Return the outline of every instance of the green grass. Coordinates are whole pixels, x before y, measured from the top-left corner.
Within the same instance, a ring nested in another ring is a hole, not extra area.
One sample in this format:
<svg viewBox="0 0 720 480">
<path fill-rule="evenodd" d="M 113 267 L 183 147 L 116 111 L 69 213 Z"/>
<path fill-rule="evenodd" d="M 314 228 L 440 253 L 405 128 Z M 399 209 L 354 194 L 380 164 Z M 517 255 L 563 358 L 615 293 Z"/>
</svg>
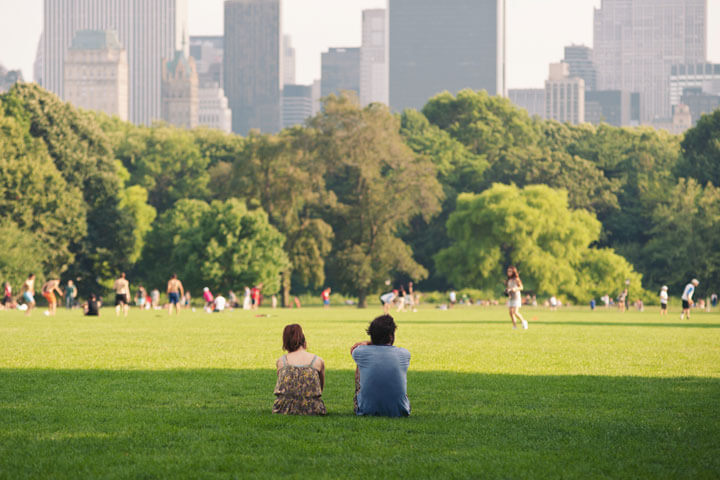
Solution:
<svg viewBox="0 0 720 480">
<path fill-rule="evenodd" d="M 400 478 L 718 478 L 720 474 L 720 313 L 695 313 L 690 321 L 680 321 L 678 312 L 661 319 L 655 308 L 639 312 L 524 309 L 532 327 L 527 331 L 511 329 L 505 308 L 459 308 L 447 312 L 431 309 L 397 314 L 397 343 L 413 353 L 407 386 L 414 413 L 407 419 L 357 418 L 352 415 L 353 367 L 348 347 L 365 337 L 364 328 L 379 309 L 361 310 L 349 308 L 260 311 L 270 318 L 241 311 L 210 315 L 198 312 L 169 318 L 165 312 L 132 312 L 128 320 L 106 309 L 98 320 L 63 311 L 54 318 L 44 316 L 41 309 L 28 318 L 18 312 L 0 312 L 0 478 Z M 270 412 L 282 326 L 296 321 L 304 326 L 310 350 L 324 357 L 328 370 L 324 398 L 330 415 L 324 418 L 274 416 Z"/>
</svg>

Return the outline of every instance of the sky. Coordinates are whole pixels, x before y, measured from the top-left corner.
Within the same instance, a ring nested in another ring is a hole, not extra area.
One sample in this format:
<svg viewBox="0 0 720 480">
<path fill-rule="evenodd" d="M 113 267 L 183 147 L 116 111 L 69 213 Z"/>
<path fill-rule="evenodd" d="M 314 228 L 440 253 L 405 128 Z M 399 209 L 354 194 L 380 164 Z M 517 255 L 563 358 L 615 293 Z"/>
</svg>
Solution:
<svg viewBox="0 0 720 480">
<path fill-rule="evenodd" d="M 548 64 L 562 59 L 564 45 L 581 44 L 592 46 L 593 8 L 600 6 L 601 0 L 507 0 L 507 88 L 542 87 L 547 74 Z M 308 84 L 320 76 L 320 53 L 331 47 L 344 47 L 359 46 L 361 37 L 361 10 L 368 8 L 384 8 L 387 0 L 283 0 L 283 32 L 291 35 L 296 52 L 296 79 L 298 83 Z M 26 80 L 32 79 L 32 67 L 42 26 L 42 0 L 0 0 L 0 63 L 10 69 L 21 69 Z M 189 31 L 191 35 L 221 35 L 223 30 L 223 0 L 189 0 Z M 720 0 L 708 0 L 708 61 L 720 63 Z"/>
</svg>

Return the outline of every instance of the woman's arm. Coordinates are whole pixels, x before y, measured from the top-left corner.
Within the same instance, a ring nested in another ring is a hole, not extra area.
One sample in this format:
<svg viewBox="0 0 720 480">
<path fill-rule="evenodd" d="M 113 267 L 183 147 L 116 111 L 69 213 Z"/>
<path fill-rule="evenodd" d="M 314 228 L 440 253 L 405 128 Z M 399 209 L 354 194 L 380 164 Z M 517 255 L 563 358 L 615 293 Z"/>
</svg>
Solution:
<svg viewBox="0 0 720 480">
<path fill-rule="evenodd" d="M 356 343 L 351 347 L 350 352 L 352 356 L 353 351 L 359 346 L 366 345 L 370 345 L 370 341 L 363 341 L 361 342 Z"/>
<path fill-rule="evenodd" d="M 321 390 L 322 391 L 324 390 L 325 380 L 325 364 L 323 360 L 319 358 L 320 362 L 319 375 Z"/>
</svg>

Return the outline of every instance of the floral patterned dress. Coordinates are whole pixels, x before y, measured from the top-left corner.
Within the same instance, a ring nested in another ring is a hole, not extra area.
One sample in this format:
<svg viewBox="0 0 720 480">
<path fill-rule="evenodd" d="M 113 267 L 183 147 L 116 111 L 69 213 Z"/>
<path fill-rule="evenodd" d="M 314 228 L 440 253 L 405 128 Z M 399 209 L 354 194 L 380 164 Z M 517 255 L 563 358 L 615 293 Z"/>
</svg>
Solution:
<svg viewBox="0 0 720 480">
<path fill-rule="evenodd" d="M 302 415 L 326 415 L 326 408 L 321 397 L 322 393 L 320 382 L 320 372 L 312 366 L 318 357 L 314 356 L 310 364 L 301 366 L 289 365 L 285 354 L 282 358 L 282 365 L 278 371 L 278 376 L 274 393 L 276 397 L 272 411 L 272 413 Z"/>
</svg>

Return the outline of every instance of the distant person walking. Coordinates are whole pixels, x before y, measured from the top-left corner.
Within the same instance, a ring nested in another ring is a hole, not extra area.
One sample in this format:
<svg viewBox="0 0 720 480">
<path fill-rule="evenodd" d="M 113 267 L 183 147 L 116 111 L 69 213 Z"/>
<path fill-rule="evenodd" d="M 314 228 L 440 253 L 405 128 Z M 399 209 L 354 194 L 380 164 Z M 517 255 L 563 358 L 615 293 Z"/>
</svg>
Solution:
<svg viewBox="0 0 720 480">
<path fill-rule="evenodd" d="M 56 314 L 57 300 L 55 293 L 56 291 L 62 298 L 63 292 L 59 288 L 60 283 L 60 279 L 53 279 L 48 281 L 42 286 L 41 290 L 43 297 L 47 300 L 48 304 L 48 313 L 52 316 Z"/>
<path fill-rule="evenodd" d="M 668 287 L 666 286 L 662 286 L 661 289 L 659 297 L 660 301 L 660 312 L 661 316 L 666 315 L 667 315 L 668 295 Z"/>
<path fill-rule="evenodd" d="M 116 316 L 120 316 L 120 311 L 123 311 L 125 317 L 128 316 L 130 297 L 130 289 L 128 280 L 127 280 L 124 271 L 115 281 L 114 285 L 115 297 L 115 304 Z"/>
<path fill-rule="evenodd" d="M 182 284 L 180 280 L 178 279 L 176 274 L 172 274 L 167 286 L 167 291 L 169 303 L 168 304 L 168 314 L 172 314 L 173 306 L 175 309 L 176 314 L 179 314 L 180 308 L 180 301 L 183 296 L 184 298 L 184 289 Z"/>
<path fill-rule="evenodd" d="M 34 286 L 36 277 L 34 273 L 30 273 L 27 279 L 23 284 L 22 289 L 22 297 L 27 307 L 26 315 L 29 315 L 36 304 L 34 296 L 35 294 Z"/>
<path fill-rule="evenodd" d="M 683 293 L 681 297 L 682 303 L 682 312 L 680 318 L 682 320 L 686 318 L 690 320 L 690 309 L 694 303 L 693 298 L 695 288 L 699 285 L 699 281 L 696 279 L 692 279 L 690 283 L 685 286 Z"/>
<path fill-rule="evenodd" d="M 72 309 L 75 305 L 76 300 L 78 292 L 77 288 L 74 284 L 73 280 L 68 280 L 65 291 L 65 303 L 67 309 Z"/>
<path fill-rule="evenodd" d="M 507 278 L 505 282 L 506 292 L 508 296 L 508 300 L 509 314 L 514 328 L 517 328 L 516 319 L 520 320 L 524 329 L 528 329 L 528 323 L 522 316 L 519 311 L 522 303 L 521 293 L 523 289 L 523 285 L 518 272 L 515 266 L 511 266 L 506 270 Z"/>
</svg>

